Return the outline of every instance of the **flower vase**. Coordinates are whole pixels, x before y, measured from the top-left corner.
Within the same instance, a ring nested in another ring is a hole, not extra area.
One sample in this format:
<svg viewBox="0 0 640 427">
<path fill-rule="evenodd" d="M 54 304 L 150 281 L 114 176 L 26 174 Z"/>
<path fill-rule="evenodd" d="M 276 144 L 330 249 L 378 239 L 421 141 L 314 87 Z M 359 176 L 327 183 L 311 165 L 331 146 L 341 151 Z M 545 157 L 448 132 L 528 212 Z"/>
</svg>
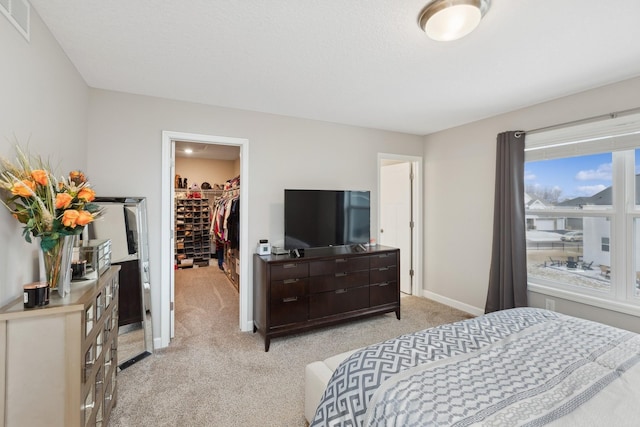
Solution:
<svg viewBox="0 0 640 427">
<path fill-rule="evenodd" d="M 70 284 L 72 275 L 71 266 L 75 236 L 71 235 L 64 235 L 59 238 L 54 246 L 48 251 L 44 251 L 39 244 L 40 280 L 47 282 L 51 290 L 56 290 L 62 298 L 70 292 Z"/>
</svg>

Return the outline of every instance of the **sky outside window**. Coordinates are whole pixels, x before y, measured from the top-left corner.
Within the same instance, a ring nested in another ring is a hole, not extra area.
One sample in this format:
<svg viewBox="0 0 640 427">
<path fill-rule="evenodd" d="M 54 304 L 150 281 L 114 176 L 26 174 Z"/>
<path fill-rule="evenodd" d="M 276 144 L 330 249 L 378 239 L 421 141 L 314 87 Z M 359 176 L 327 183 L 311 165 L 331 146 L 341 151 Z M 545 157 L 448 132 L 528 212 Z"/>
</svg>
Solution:
<svg viewBox="0 0 640 427">
<path fill-rule="evenodd" d="M 579 197 L 590 197 L 611 186 L 612 153 L 605 153 L 565 158 L 528 162 L 525 165 L 525 191 L 534 189 L 539 191 L 548 190 L 555 190 L 558 194 L 558 202 Z M 640 150 L 635 150 L 636 174 L 640 163 Z"/>
</svg>

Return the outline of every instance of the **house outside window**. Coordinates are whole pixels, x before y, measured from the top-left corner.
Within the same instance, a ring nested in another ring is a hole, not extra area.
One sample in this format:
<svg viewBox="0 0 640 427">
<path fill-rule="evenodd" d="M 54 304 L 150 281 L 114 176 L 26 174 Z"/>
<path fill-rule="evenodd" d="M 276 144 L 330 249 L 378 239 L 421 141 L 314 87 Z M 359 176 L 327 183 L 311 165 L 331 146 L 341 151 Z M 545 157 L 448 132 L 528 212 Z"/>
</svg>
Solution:
<svg viewBox="0 0 640 427">
<path fill-rule="evenodd" d="M 624 135 L 620 135 L 619 120 L 615 119 L 601 123 L 594 123 L 525 137 L 525 212 L 527 228 L 527 268 L 529 288 L 535 291 L 632 314 L 640 315 L 640 149 L 640 114 L 626 118 L 625 122 L 638 129 L 623 128 Z"/>
</svg>

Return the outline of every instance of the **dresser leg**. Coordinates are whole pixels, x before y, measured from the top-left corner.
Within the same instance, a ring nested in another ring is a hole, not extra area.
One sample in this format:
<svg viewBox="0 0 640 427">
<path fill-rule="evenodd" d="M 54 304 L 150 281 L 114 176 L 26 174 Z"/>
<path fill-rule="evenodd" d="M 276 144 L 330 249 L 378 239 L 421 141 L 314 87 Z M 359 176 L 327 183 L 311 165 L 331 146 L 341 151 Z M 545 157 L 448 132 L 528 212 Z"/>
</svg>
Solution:
<svg viewBox="0 0 640 427">
<path fill-rule="evenodd" d="M 395 311 L 397 319 L 400 320 L 401 318 L 400 312 L 400 308 L 399 308 Z"/>
<path fill-rule="evenodd" d="M 265 337 L 265 352 L 268 352 L 269 351 L 270 343 L 270 339 L 267 337 Z"/>
</svg>

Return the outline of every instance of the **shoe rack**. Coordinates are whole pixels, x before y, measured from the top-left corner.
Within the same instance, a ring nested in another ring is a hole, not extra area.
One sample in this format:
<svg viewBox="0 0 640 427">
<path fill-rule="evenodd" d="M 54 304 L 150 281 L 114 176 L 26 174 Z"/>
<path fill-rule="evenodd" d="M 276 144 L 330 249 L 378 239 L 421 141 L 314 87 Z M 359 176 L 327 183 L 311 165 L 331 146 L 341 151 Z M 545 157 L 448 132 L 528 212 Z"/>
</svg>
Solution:
<svg viewBox="0 0 640 427">
<path fill-rule="evenodd" d="M 204 263 L 208 264 L 211 250 L 210 224 L 210 208 L 207 199 L 185 198 L 175 200 L 175 261 L 178 267 L 191 267 L 195 264 Z"/>
</svg>

